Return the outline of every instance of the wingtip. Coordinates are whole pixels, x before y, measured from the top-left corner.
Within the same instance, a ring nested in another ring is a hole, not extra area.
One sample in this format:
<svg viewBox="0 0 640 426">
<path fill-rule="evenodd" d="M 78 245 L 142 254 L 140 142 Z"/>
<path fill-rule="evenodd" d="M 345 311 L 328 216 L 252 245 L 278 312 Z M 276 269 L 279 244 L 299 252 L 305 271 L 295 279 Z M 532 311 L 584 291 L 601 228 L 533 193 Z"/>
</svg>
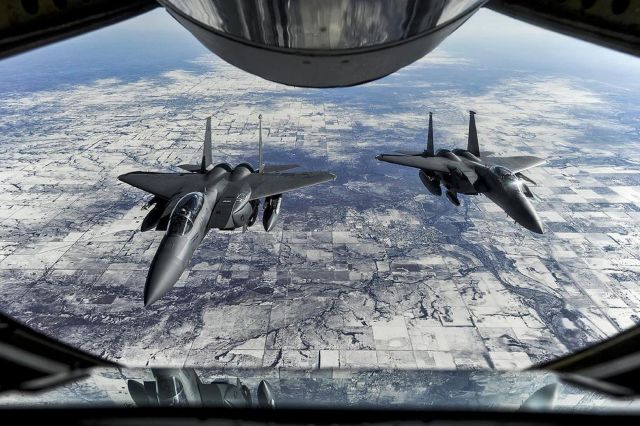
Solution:
<svg viewBox="0 0 640 426">
<path fill-rule="evenodd" d="M 377 159 L 376 160 L 384 162 L 389 162 L 389 160 L 394 158 L 405 157 L 409 156 L 411 155 L 399 154 L 380 154 L 375 157 Z"/>
<path fill-rule="evenodd" d="M 325 174 L 324 178 L 324 182 L 332 181 L 336 179 L 337 176 L 333 173 L 329 172 L 322 172 Z"/>
</svg>

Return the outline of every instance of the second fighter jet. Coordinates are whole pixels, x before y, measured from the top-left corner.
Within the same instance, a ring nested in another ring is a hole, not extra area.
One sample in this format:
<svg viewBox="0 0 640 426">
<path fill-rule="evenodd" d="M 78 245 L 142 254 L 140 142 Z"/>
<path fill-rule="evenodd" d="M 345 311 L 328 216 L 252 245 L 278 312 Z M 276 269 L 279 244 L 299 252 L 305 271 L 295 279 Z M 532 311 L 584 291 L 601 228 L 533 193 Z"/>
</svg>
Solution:
<svg viewBox="0 0 640 426">
<path fill-rule="evenodd" d="M 472 195 L 483 194 L 499 206 L 515 221 L 532 232 L 543 234 L 543 225 L 529 199 L 533 198 L 533 194 L 524 181 L 534 183 L 521 172 L 544 163 L 544 159 L 533 156 L 482 157 L 480 153 L 475 122 L 475 112 L 470 110 L 468 145 L 467 149 L 440 149 L 434 153 L 432 114 L 429 113 L 428 141 L 426 150 L 419 152 L 403 152 L 399 155 L 391 154 L 383 154 L 376 157 L 379 161 L 392 163 L 419 169 L 419 176 L 423 184 L 432 194 L 440 196 L 444 185 L 447 198 L 456 206 L 460 205 L 458 194 Z"/>
<path fill-rule="evenodd" d="M 144 306 L 150 305 L 159 299 L 173 287 L 189 263 L 194 252 L 210 229 L 232 230 L 238 228 L 245 230 L 255 223 L 259 212 L 260 200 L 264 198 L 263 227 L 268 232 L 273 228 L 279 215 L 282 193 L 335 179 L 335 175 L 325 172 L 279 173 L 297 167 L 296 165 L 263 165 L 261 123 L 259 132 L 259 163 L 257 171 L 247 162 L 232 168 L 228 163 L 213 165 L 211 147 L 211 121 L 210 116 L 207 120 L 202 160 L 200 165 L 180 165 L 187 173 L 132 172 L 119 176 L 119 180 L 155 195 L 146 207 L 155 206 L 145 218 L 141 227 L 142 232 L 153 229 L 166 231 L 150 267 L 145 285 Z"/>
</svg>

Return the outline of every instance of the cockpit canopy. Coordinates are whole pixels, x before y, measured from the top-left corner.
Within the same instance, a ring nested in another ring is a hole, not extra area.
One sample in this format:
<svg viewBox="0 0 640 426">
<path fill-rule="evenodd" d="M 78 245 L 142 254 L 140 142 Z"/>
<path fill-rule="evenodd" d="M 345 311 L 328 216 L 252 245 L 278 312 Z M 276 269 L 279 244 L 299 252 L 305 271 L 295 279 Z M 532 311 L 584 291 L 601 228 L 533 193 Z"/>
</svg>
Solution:
<svg viewBox="0 0 640 426">
<path fill-rule="evenodd" d="M 190 232 L 193 226 L 193 224 L 203 205 L 204 201 L 204 197 L 202 193 L 198 192 L 194 192 L 186 195 L 177 203 L 171 215 L 170 221 L 168 229 L 168 233 L 172 235 L 184 235 Z"/>
<path fill-rule="evenodd" d="M 516 184 L 520 181 L 515 174 L 510 170 L 505 167 L 501 166 L 492 166 L 491 171 L 505 184 Z"/>
<path fill-rule="evenodd" d="M 501 166 L 494 166 L 492 167 L 491 168 L 492 172 L 496 174 L 498 177 L 503 178 L 516 178 L 515 174 L 510 170 L 505 167 Z"/>
</svg>

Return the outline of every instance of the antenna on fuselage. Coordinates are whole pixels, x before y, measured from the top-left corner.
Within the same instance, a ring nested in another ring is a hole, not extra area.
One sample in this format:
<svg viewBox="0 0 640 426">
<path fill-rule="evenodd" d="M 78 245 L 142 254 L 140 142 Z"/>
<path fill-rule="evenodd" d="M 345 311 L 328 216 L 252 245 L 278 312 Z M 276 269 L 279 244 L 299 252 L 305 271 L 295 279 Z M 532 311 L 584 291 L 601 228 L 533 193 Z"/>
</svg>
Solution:
<svg viewBox="0 0 640 426">
<path fill-rule="evenodd" d="M 261 114 L 258 116 L 259 120 L 259 162 L 258 167 L 259 173 L 263 173 L 264 168 L 263 161 L 263 151 L 262 130 L 262 125 L 261 127 L 262 120 L 262 116 Z"/>
<path fill-rule="evenodd" d="M 434 155 L 433 131 L 432 112 L 429 112 L 429 113 L 428 136 L 426 154 L 430 156 Z"/>
</svg>

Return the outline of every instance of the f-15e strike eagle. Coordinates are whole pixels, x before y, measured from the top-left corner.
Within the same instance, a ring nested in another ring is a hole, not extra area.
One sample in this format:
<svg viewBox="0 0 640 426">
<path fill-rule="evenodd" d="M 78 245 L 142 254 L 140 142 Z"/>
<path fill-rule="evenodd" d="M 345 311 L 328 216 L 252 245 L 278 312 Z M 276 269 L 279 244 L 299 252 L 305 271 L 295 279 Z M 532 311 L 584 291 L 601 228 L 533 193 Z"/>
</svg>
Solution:
<svg viewBox="0 0 640 426">
<path fill-rule="evenodd" d="M 259 163 L 257 171 L 247 162 L 232 168 L 228 163 L 213 165 L 212 160 L 211 135 L 211 117 L 207 118 L 202 163 L 198 165 L 187 164 L 178 166 L 188 173 L 133 172 L 118 176 L 118 180 L 155 195 L 145 207 L 155 206 L 142 222 L 141 231 L 147 231 L 153 229 L 166 231 L 149 269 L 144 292 L 144 305 L 148 306 L 158 300 L 173 287 L 189 263 L 194 252 L 210 229 L 231 230 L 242 227 L 244 231 L 255 223 L 259 212 L 260 200 L 264 197 L 263 227 L 268 232 L 273 228 L 279 216 L 282 193 L 335 179 L 335 175 L 325 172 L 279 173 L 299 166 L 295 165 L 263 165 L 261 116 L 259 116 Z"/>
<path fill-rule="evenodd" d="M 501 208 L 520 225 L 535 233 L 543 233 L 543 226 L 529 199 L 534 196 L 523 180 L 535 184 L 532 180 L 524 176 L 521 172 L 544 163 L 544 159 L 533 156 L 481 157 L 475 122 L 475 112 L 470 110 L 468 145 L 467 149 L 440 149 L 434 153 L 432 118 L 432 112 L 429 113 L 429 121 L 427 149 L 421 152 L 411 152 L 399 151 L 400 155 L 383 154 L 376 157 L 379 161 L 387 162 L 420 169 L 419 176 L 425 187 L 433 194 L 438 196 L 442 194 L 441 184 L 445 187 L 447 197 L 454 206 L 460 206 L 458 193 L 469 195 L 484 194 Z"/>
</svg>

